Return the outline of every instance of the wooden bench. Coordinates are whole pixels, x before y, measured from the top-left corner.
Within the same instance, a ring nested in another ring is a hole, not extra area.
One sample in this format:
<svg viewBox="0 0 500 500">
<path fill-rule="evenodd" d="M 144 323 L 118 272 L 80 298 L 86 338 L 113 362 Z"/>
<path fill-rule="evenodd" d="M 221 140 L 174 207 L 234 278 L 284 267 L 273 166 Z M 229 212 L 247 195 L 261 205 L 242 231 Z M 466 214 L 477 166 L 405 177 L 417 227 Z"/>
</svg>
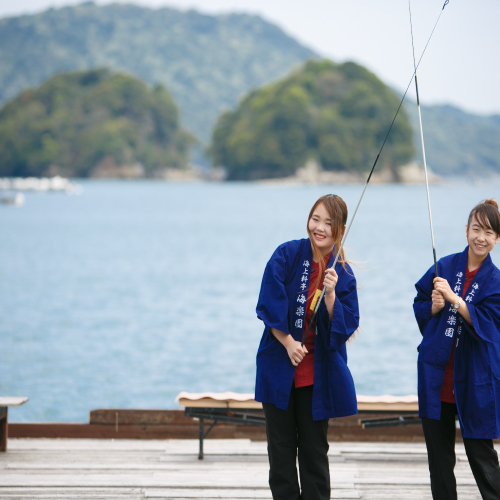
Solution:
<svg viewBox="0 0 500 500">
<path fill-rule="evenodd" d="M 180 406 L 185 407 L 185 415 L 199 420 L 199 453 L 198 457 L 201 461 L 204 457 L 203 444 L 204 439 L 212 429 L 219 422 L 227 422 L 246 425 L 258 425 L 265 426 L 265 418 L 263 412 L 262 404 L 254 400 L 254 394 L 243 394 L 230 392 L 218 393 L 196 393 L 180 392 L 176 398 Z M 204 420 L 212 420 L 213 422 L 206 432 L 204 429 Z"/>
<path fill-rule="evenodd" d="M 358 414 L 369 413 L 390 414 L 390 417 L 360 419 L 359 422 L 363 429 L 378 427 L 383 427 L 409 425 L 421 423 L 418 414 L 418 398 L 416 395 L 402 396 L 392 396 L 388 395 L 378 396 L 369 396 L 357 395 L 358 410 Z"/>
<path fill-rule="evenodd" d="M 8 406 L 20 406 L 28 401 L 28 397 L 0 397 L 0 452 L 7 450 L 8 426 Z"/>
<path fill-rule="evenodd" d="M 181 392 L 176 398 L 180 406 L 185 407 L 185 415 L 199 420 L 199 460 L 204 458 L 203 443 L 204 439 L 218 422 L 227 422 L 245 425 L 258 425 L 265 426 L 265 419 L 261 403 L 254 401 L 254 394 L 242 394 L 230 392 L 220 393 L 195 393 Z M 391 415 L 391 417 L 359 420 L 359 423 L 363 428 L 413 424 L 419 422 L 418 415 L 418 396 L 367 396 L 357 395 L 358 413 Z M 214 421 L 208 429 L 204 430 L 204 420 Z"/>
</svg>

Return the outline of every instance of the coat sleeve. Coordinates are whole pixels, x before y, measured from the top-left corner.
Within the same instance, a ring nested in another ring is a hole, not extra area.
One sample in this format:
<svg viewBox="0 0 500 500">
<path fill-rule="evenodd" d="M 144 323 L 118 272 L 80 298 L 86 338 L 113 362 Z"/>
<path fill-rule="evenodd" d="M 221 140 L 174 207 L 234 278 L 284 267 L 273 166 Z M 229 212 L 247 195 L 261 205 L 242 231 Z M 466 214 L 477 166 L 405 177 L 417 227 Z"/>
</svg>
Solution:
<svg viewBox="0 0 500 500">
<path fill-rule="evenodd" d="M 464 321 L 463 324 L 467 333 L 470 334 L 471 338 L 479 342 L 483 341 L 490 342 L 500 342 L 500 291 L 494 293 L 488 294 L 485 298 L 474 305 L 469 303 L 467 305 L 474 331 L 472 331 Z"/>
<path fill-rule="evenodd" d="M 318 333 L 323 340 L 325 344 L 326 349 L 335 350 L 339 349 L 359 327 L 359 310 L 356 284 L 356 280 L 349 266 L 346 265 L 347 270 L 342 269 L 338 284 L 342 279 L 342 286 L 337 287 L 332 320 L 330 321 L 329 314 L 324 302 L 321 303 L 318 313 L 317 325 Z"/>
<path fill-rule="evenodd" d="M 431 318 L 432 301 L 431 296 L 433 288 L 433 281 L 435 273 L 433 265 L 415 285 L 417 292 L 417 294 L 414 300 L 413 306 L 415 317 L 421 333 L 423 335 L 426 328 Z"/>
<path fill-rule="evenodd" d="M 286 272 L 287 265 L 286 262 L 285 248 L 282 244 L 273 254 L 266 266 L 263 277 L 256 310 L 257 317 L 263 321 L 266 326 L 277 329 L 285 333 L 290 334 L 288 322 L 288 316 L 289 304 L 285 288 Z"/>
</svg>

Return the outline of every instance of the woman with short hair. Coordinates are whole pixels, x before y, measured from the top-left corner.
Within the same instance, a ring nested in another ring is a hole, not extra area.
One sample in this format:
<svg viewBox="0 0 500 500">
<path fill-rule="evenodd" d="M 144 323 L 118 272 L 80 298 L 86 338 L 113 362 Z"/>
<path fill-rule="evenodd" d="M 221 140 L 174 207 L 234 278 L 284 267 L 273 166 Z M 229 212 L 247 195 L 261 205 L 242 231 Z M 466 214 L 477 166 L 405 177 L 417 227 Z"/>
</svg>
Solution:
<svg viewBox="0 0 500 500">
<path fill-rule="evenodd" d="M 419 349 L 418 372 L 419 413 L 422 420 L 428 455 L 433 500 L 457 500 L 455 473 L 455 416 L 458 416 L 465 448 L 473 474 L 483 499 L 488 500 L 500 500 L 500 466 L 492 441 L 500 436 L 500 270 L 493 264 L 490 254 L 500 238 L 500 214 L 495 200 L 487 200 L 472 209 L 466 227 L 467 246 L 463 252 L 443 257 L 437 264 L 439 277 L 435 276 L 434 266 L 416 283 L 417 295 L 414 301 L 414 311 L 423 339 Z"/>
</svg>

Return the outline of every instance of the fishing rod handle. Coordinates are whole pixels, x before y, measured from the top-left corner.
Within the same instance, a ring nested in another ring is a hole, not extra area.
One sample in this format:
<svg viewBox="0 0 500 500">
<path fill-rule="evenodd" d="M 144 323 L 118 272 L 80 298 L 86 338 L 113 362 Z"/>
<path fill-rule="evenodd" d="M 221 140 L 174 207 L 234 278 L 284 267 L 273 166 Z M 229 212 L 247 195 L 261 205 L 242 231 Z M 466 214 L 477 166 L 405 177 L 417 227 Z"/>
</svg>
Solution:
<svg viewBox="0 0 500 500">
<path fill-rule="evenodd" d="M 318 312 L 320 304 L 325 295 L 326 287 L 324 286 L 321 294 L 316 303 L 312 316 L 305 333 L 304 334 L 301 343 L 301 347 L 303 347 L 306 339 L 311 328 L 311 327 L 315 320 Z"/>
</svg>

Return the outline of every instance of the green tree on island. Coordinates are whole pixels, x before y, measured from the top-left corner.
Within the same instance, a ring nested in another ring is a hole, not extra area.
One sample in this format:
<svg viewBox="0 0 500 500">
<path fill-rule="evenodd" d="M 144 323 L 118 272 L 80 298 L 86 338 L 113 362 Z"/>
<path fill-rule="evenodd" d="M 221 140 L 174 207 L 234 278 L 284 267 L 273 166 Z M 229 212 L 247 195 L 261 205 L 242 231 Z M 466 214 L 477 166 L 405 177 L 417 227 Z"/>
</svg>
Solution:
<svg viewBox="0 0 500 500">
<path fill-rule="evenodd" d="M 318 161 L 324 170 L 367 172 L 371 167 L 384 138 L 399 103 L 399 97 L 375 76 L 363 67 L 351 62 L 336 64 L 327 60 L 318 61 L 310 60 L 300 69 L 281 81 L 254 91 L 244 98 L 237 109 L 223 114 L 216 123 L 209 152 L 214 164 L 227 169 L 229 179 L 248 179 L 273 178 L 292 175 L 310 159 Z M 397 176 L 397 169 L 413 158 L 412 129 L 405 113 L 401 110 L 379 162 L 379 168 L 390 168 Z"/>
<path fill-rule="evenodd" d="M 169 93 L 161 85 L 151 89 L 143 82 L 125 74 L 113 73 L 106 69 L 92 70 L 56 75 L 36 89 L 25 91 L 0 109 L 0 176 L 37 176 L 56 173 L 73 177 L 85 177 L 93 175 L 95 169 L 106 165 L 114 167 L 140 165 L 147 177 L 166 167 L 181 168 L 186 165 L 190 146 L 194 143 L 193 136 L 179 128 L 178 109 Z"/>
</svg>

